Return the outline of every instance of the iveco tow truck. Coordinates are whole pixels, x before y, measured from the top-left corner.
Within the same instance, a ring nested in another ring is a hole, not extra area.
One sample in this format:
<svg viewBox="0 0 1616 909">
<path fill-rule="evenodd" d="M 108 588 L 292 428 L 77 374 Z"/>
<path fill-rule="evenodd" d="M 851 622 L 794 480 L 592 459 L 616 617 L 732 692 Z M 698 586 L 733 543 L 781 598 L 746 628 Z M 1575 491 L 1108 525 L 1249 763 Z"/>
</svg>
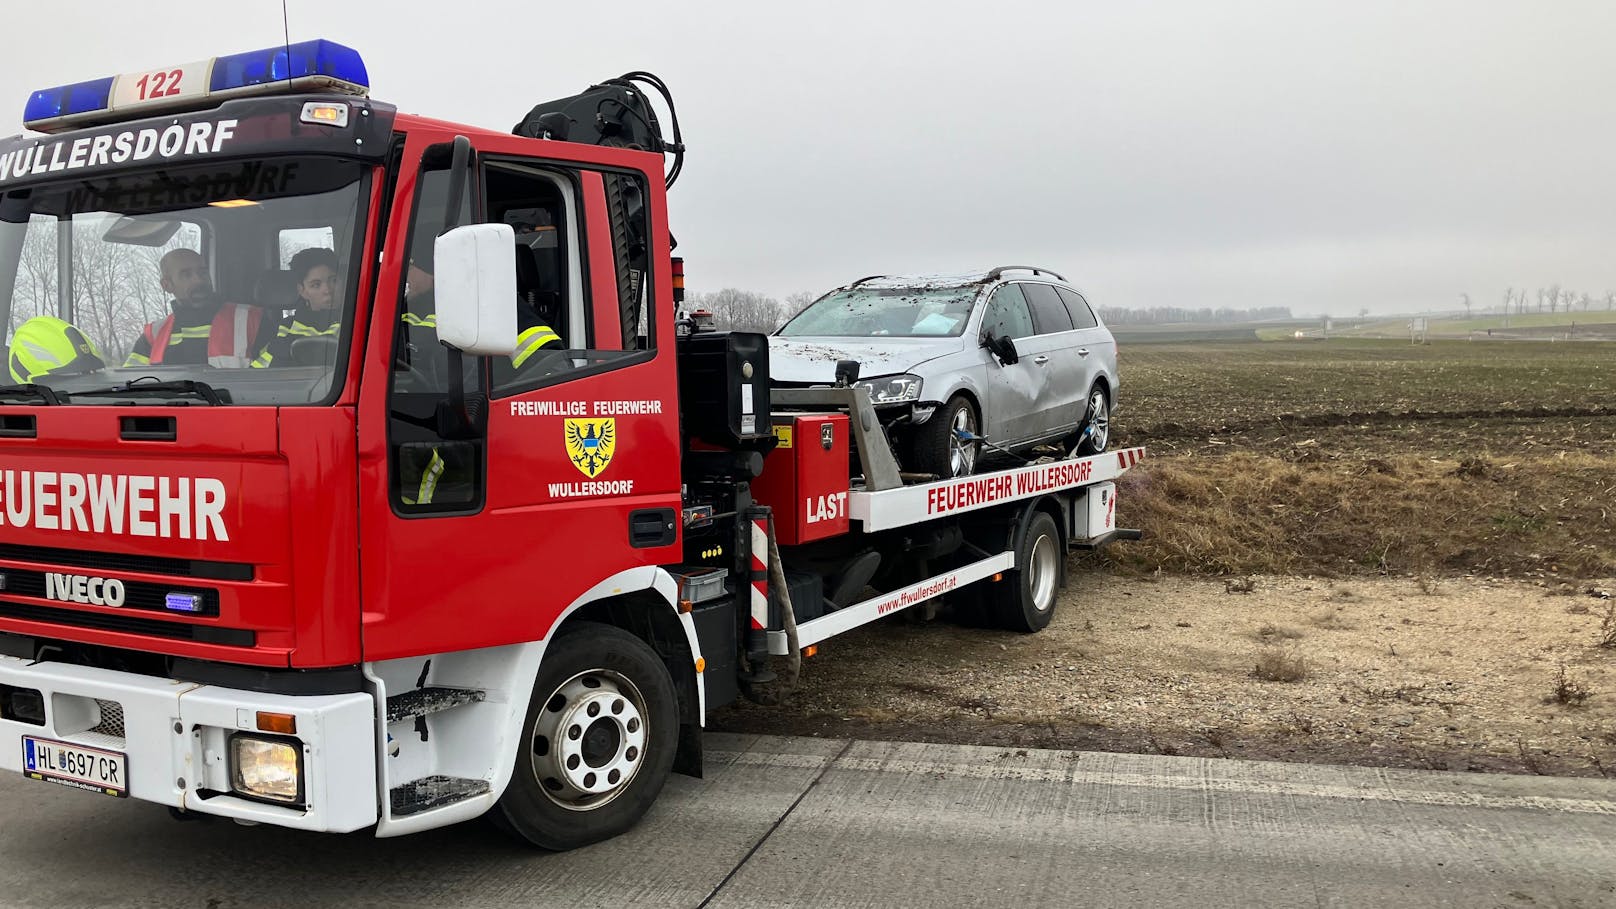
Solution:
<svg viewBox="0 0 1616 909">
<path fill-rule="evenodd" d="M 200 255 L 216 298 L 281 324 L 297 302 L 287 264 L 299 249 L 328 248 L 340 263 L 340 313 L 266 368 L 125 359 L 102 340 L 98 368 L 45 372 L 0 388 L 0 769 L 105 797 L 152 801 L 174 812 L 313 830 L 403 835 L 485 815 L 541 848 L 566 849 L 623 832 L 645 814 L 671 771 L 700 774 L 703 721 L 720 705 L 787 686 L 802 654 L 840 633 L 945 597 L 956 612 L 1029 633 L 1049 623 L 1070 551 L 1132 533 L 1115 527 L 1115 479 L 1143 456 L 1140 448 L 1044 460 L 953 479 L 901 472 L 851 362 L 827 388 L 771 389 L 765 336 L 707 331 L 679 316 L 683 262 L 673 256 L 666 193 L 683 160 L 673 101 L 657 78 L 637 72 L 536 107 L 509 133 L 403 113 L 371 98 L 361 56 L 336 42 L 312 41 L 43 89 L 27 101 L 24 134 L 0 141 L 0 308 L 13 328 L 29 317 L 61 318 L 93 337 L 132 336 L 167 313 L 157 265 L 181 247 Z M 526 325 L 545 325 L 561 339 L 528 357 L 512 355 Z"/>
</svg>

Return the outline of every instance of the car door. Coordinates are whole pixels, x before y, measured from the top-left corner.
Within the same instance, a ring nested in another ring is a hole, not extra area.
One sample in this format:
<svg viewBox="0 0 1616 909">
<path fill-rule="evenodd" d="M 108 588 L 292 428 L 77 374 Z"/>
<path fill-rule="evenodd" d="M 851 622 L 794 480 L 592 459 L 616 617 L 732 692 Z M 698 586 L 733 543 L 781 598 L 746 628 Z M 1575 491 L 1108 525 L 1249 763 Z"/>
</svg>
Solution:
<svg viewBox="0 0 1616 909">
<path fill-rule="evenodd" d="M 1036 335 L 1028 303 L 1019 284 L 1009 283 L 994 290 L 985 309 L 981 325 L 981 336 L 1006 336 L 1016 342 L 1018 361 L 1007 365 L 984 347 L 980 352 L 987 364 L 984 388 L 982 423 L 985 437 L 999 444 L 1006 444 L 1026 439 L 1030 433 L 1030 420 L 1049 374 L 1022 349 L 1022 345 Z"/>
<path fill-rule="evenodd" d="M 1048 373 L 1041 398 L 1035 403 L 1034 418 L 1028 432 L 1041 438 L 1063 434 L 1083 417 L 1081 411 L 1089 381 L 1087 357 L 1082 353 L 1072 316 L 1053 285 L 1026 281 L 1021 285 L 1028 300 L 1037 334 L 1029 343 L 1034 363 Z"/>
<path fill-rule="evenodd" d="M 1086 394 L 1097 380 L 1104 376 L 1112 393 L 1112 403 L 1115 404 L 1116 368 L 1116 349 L 1114 339 L 1109 331 L 1100 325 L 1089 304 L 1081 294 L 1066 288 L 1057 288 L 1057 292 L 1074 320 L 1073 346 L 1082 367 L 1082 377 L 1078 392 L 1083 408 L 1087 407 Z"/>
</svg>

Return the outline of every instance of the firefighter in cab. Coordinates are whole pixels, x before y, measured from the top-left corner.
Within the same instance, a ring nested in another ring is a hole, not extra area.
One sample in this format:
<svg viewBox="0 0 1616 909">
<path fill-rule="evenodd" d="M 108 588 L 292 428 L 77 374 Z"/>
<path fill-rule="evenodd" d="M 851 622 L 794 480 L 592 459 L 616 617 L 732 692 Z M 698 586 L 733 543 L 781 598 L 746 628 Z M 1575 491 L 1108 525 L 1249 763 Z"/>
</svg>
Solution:
<svg viewBox="0 0 1616 909">
<path fill-rule="evenodd" d="M 293 345 L 305 339 L 318 338 L 327 339 L 324 348 L 334 355 L 334 343 L 341 329 L 340 283 L 341 276 L 337 254 L 331 249 L 315 247 L 301 250 L 291 258 L 289 271 L 296 290 L 295 310 L 276 327 L 276 335 L 253 362 L 254 368 L 293 364 Z"/>
<path fill-rule="evenodd" d="M 8 358 L 11 378 L 16 384 L 33 384 L 47 375 L 65 376 L 85 374 L 103 369 L 106 365 L 97 348 L 79 329 L 58 317 L 38 316 L 25 321 L 13 335 Z"/>
<path fill-rule="evenodd" d="M 200 365 L 229 368 L 249 367 L 256 355 L 275 337 L 276 321 L 264 318 L 264 311 L 257 307 L 221 301 L 215 294 L 205 258 L 195 251 L 183 247 L 166 253 L 159 262 L 161 290 L 171 295 L 171 315 L 146 325 L 135 341 L 125 366 Z"/>
</svg>

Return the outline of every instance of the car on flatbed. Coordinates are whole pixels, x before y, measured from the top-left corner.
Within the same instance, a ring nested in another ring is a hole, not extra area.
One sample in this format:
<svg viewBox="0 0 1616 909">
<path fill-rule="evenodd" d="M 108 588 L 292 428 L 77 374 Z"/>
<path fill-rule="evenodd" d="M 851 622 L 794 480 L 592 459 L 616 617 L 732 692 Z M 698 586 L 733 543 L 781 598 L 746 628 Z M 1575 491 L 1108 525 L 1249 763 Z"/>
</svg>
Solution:
<svg viewBox="0 0 1616 909">
<path fill-rule="evenodd" d="M 833 385 L 839 360 L 859 362 L 857 384 L 867 391 L 905 469 L 947 478 L 971 474 L 981 461 L 999 454 L 1023 454 L 1040 445 L 1054 444 L 1086 455 L 1106 449 L 1119 381 L 1116 342 L 1083 295 L 1061 276 L 1044 268 L 1002 266 L 983 272 L 960 275 L 872 276 L 827 292 L 780 328 L 770 338 L 771 376 L 776 388 Z"/>
</svg>

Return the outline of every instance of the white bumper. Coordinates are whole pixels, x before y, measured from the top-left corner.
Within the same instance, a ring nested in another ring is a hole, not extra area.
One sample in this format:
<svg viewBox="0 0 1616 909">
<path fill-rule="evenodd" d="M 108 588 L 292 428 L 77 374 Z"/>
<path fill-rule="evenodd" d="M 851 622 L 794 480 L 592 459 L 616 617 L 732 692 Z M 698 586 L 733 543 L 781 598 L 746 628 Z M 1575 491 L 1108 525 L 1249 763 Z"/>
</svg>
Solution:
<svg viewBox="0 0 1616 909">
<path fill-rule="evenodd" d="M 362 693 L 319 696 L 274 695 L 176 681 L 102 669 L 56 663 L 35 663 L 0 655 L 0 684 L 41 691 L 47 709 L 45 726 L 0 717 L 0 771 L 23 772 L 22 736 L 37 736 L 125 754 L 129 796 L 195 812 L 300 829 L 345 832 L 373 825 L 378 817 L 376 710 L 373 695 Z M 294 807 L 257 802 L 231 795 L 228 741 L 232 733 L 254 730 L 257 710 L 295 715 L 297 736 L 303 746 L 304 806 Z M 104 717 L 94 701 L 111 702 L 122 707 L 122 737 L 108 733 L 108 724 L 92 732 Z"/>
</svg>

